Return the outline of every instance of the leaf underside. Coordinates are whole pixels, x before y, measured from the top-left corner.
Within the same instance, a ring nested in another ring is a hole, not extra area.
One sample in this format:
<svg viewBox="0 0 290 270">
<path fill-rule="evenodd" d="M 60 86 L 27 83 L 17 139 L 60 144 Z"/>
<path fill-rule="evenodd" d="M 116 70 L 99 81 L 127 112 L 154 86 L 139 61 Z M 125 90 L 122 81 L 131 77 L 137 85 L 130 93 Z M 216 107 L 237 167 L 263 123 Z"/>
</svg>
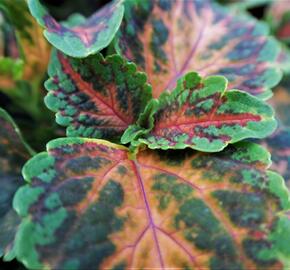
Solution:
<svg viewBox="0 0 290 270">
<path fill-rule="evenodd" d="M 68 126 L 67 131 L 67 136 L 101 138 L 111 140 L 118 140 L 128 126 L 136 122 L 140 113 L 143 111 L 146 105 L 151 98 L 151 88 L 146 82 L 146 74 L 136 71 L 136 66 L 117 55 L 108 56 L 105 60 L 100 53 L 84 59 L 79 59 L 68 57 L 60 52 L 55 51 L 52 55 L 51 63 L 49 67 L 49 72 L 50 78 L 45 85 L 49 92 L 45 99 L 46 106 L 56 112 L 56 121 L 63 126 Z"/>
<path fill-rule="evenodd" d="M 127 0 L 125 4 L 125 14 L 117 36 L 116 49 L 130 60 L 134 61 L 138 66 L 148 74 L 149 81 L 153 88 L 153 96 L 157 97 L 165 90 L 174 88 L 178 78 L 190 71 L 196 71 L 203 76 L 214 75 L 225 75 L 228 79 L 230 89 L 240 89 L 264 99 L 268 98 L 271 94 L 270 88 L 277 84 L 282 76 L 274 63 L 279 53 L 279 47 L 276 41 L 269 37 L 267 26 L 246 15 L 236 14 L 232 11 L 209 1 L 197 1 L 193 0 L 181 1 L 176 0 L 168 1 L 160 0 L 156 1 L 152 0 L 144 1 Z"/>
<path fill-rule="evenodd" d="M 281 234 L 281 226 L 289 223 L 288 219 L 278 217 L 277 213 L 289 208 L 289 195 L 281 177 L 267 169 L 270 164 L 269 154 L 260 146 L 252 143 L 241 143 L 227 148 L 224 152 L 213 154 L 199 153 L 191 150 L 187 151 L 164 152 L 147 150 L 138 154 L 136 160 L 129 159 L 126 148 L 99 140 L 75 138 L 53 140 L 48 145 L 48 151 L 37 155 L 24 166 L 24 176 L 28 184 L 17 191 L 14 201 L 14 207 L 23 218 L 17 237 L 16 250 L 17 258 L 30 268 L 39 269 L 45 267 L 49 269 L 126 269 L 162 268 L 203 269 L 282 269 L 282 262 L 278 257 L 285 258 L 276 248 L 276 241 L 278 237 L 282 238 L 281 245 L 289 243 L 289 235 Z"/>
<path fill-rule="evenodd" d="M 41 4 L 39 0 L 28 0 L 28 3 L 31 13 L 41 26 L 45 28 L 44 34 L 47 39 L 52 45 L 66 54 L 75 57 L 79 57 L 81 58 L 96 53 L 109 45 L 118 29 L 123 18 L 124 8 L 121 1 L 113 1 L 99 10 L 90 17 L 86 19 L 80 15 L 73 21 L 73 25 L 67 25 L 70 23 L 58 23 Z"/>
<path fill-rule="evenodd" d="M 236 142 L 246 138 L 260 138 L 265 137 L 273 132 L 276 127 L 276 122 L 273 117 L 273 112 L 270 107 L 258 99 L 246 93 L 235 90 L 227 91 L 227 80 L 221 76 L 212 76 L 202 79 L 195 73 L 189 73 L 178 81 L 177 86 L 170 94 L 165 93 L 160 96 L 158 103 L 153 110 L 154 124 L 147 124 L 151 129 L 144 129 L 135 125 L 131 126 L 125 133 L 122 138 L 122 142 L 126 142 L 133 141 L 133 144 L 144 143 L 153 149 L 159 148 L 164 149 L 183 149 L 187 147 L 206 152 L 214 152 L 222 150 L 227 144 Z M 157 103 L 154 99 L 151 103 Z"/>
<path fill-rule="evenodd" d="M 4 110 L 0 109 L 0 185 L 1 183 L 0 195 L 0 257 L 4 256 L 7 260 L 13 258 L 12 249 L 16 231 L 20 222 L 20 219 L 12 207 L 12 202 L 14 194 L 19 187 L 24 183 L 23 179 L 21 175 L 21 170 L 24 163 L 28 160 L 30 156 L 19 134 L 18 130 L 10 117 Z"/>
</svg>

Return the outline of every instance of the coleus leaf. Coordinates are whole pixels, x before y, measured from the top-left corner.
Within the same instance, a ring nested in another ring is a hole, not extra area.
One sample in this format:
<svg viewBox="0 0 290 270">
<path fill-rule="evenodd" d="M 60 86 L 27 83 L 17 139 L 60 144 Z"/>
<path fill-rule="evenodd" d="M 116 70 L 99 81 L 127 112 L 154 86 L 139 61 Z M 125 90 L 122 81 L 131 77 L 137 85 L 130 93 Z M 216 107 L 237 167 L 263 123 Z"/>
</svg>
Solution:
<svg viewBox="0 0 290 270">
<path fill-rule="evenodd" d="M 28 184 L 19 189 L 14 199 L 14 207 L 23 219 L 17 234 L 16 249 L 17 256 L 28 268 L 39 269 L 127 269 L 162 268 L 213 269 L 282 269 L 283 259 L 289 258 L 289 254 L 283 254 L 277 248 L 277 237 L 281 245 L 289 244 L 289 234 L 282 234 L 281 226 L 281 214 L 290 207 L 289 194 L 282 178 L 275 173 L 267 170 L 270 164 L 269 153 L 259 145 L 245 142 L 228 147 L 224 152 L 209 154 L 192 151 L 159 152 L 148 150 L 140 152 L 135 160 L 131 159 L 126 148 L 100 140 L 76 138 L 67 138 L 51 141 L 47 147 L 47 151 L 34 156 L 24 167 L 23 174 Z"/>
<path fill-rule="evenodd" d="M 86 20 L 84 17 L 78 16 L 77 24 L 73 24 L 71 27 L 65 23 L 58 23 L 41 4 L 39 0 L 28 0 L 29 7 L 32 14 L 40 25 L 45 28 L 44 34 L 47 39 L 52 45 L 66 54 L 75 57 L 84 57 L 96 53 L 109 45 L 118 29 L 123 18 L 124 8 L 121 0 L 110 3 L 103 7 Z"/>
<path fill-rule="evenodd" d="M 266 147 L 271 154 L 272 159 L 273 163 L 271 167 L 274 170 L 280 173 L 284 178 L 289 189 L 290 191 L 290 128 L 280 127 L 272 136 L 268 137 L 261 141 L 261 144 Z"/>
<path fill-rule="evenodd" d="M 281 73 L 275 64 L 279 51 L 279 47 L 276 41 L 268 36 L 268 27 L 247 15 L 237 14 L 228 9 L 206 0 L 202 1 L 189 0 L 185 1 L 155 1 L 151 0 L 145 1 L 127 0 L 125 4 L 125 15 L 119 31 L 116 46 L 117 50 L 135 63 L 148 74 L 149 82 L 153 85 L 153 97 L 158 97 L 165 90 L 174 88 L 179 77 L 190 71 L 198 71 L 202 76 L 213 75 L 224 75 L 229 79 L 231 89 L 240 89 L 264 99 L 271 95 L 270 88 L 277 84 L 281 77 Z"/>
<path fill-rule="evenodd" d="M 177 86 L 171 93 L 163 93 L 160 97 L 158 101 L 154 100 L 148 106 L 146 111 L 141 116 L 137 125 L 130 126 L 122 136 L 122 142 L 127 143 L 131 141 L 133 145 L 137 145 L 141 143 L 145 143 L 152 149 L 158 148 L 165 149 L 182 149 L 188 147 L 198 150 L 208 152 L 214 152 L 222 150 L 227 144 L 236 142 L 246 138 L 263 138 L 272 133 L 276 127 L 276 122 L 273 117 L 273 112 L 272 108 L 255 97 L 243 92 L 236 90 L 227 91 L 227 80 L 222 76 L 211 76 L 203 79 L 196 73 L 193 72 L 186 75 L 178 81 Z M 148 118 L 150 122 L 145 129 L 142 126 L 144 115 Z"/>
<path fill-rule="evenodd" d="M 28 147 L 24 142 L 17 127 L 9 115 L 5 111 L 0 108 L 0 186 L 1 184 L 0 194 L 0 257 L 5 256 L 6 260 L 12 259 L 14 255 L 13 250 L 13 244 L 17 228 L 20 222 L 19 218 L 12 206 L 12 201 L 14 194 L 19 187 L 23 185 L 23 179 L 21 173 L 22 166 L 30 157 L 31 150 Z"/>
<path fill-rule="evenodd" d="M 68 136 L 92 137 L 96 138 L 115 139 L 120 137 L 129 125 L 135 123 L 139 115 L 144 109 L 146 105 L 151 98 L 151 88 L 146 82 L 147 78 L 145 74 L 136 71 L 136 66 L 132 63 L 128 62 L 118 55 L 111 55 L 104 59 L 102 55 L 98 54 L 84 59 L 79 59 L 68 57 L 61 53 L 55 51 L 52 55 L 51 63 L 49 67 L 49 72 L 50 78 L 45 85 L 49 92 L 45 100 L 47 107 L 56 112 L 56 120 L 60 125 L 68 126 L 67 131 Z"/>
</svg>

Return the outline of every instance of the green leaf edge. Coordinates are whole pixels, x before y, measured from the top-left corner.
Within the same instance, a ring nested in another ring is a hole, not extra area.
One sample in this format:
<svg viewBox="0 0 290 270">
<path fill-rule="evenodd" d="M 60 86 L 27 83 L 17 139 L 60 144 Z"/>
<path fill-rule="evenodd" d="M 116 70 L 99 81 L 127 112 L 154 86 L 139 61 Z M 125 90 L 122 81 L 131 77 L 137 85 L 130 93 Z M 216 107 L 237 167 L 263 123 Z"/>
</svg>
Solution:
<svg viewBox="0 0 290 270">
<path fill-rule="evenodd" d="M 222 96 L 227 95 L 242 95 L 249 99 L 251 99 L 257 103 L 264 106 L 268 111 L 269 118 L 263 119 L 267 121 L 267 130 L 251 131 L 252 134 L 236 136 L 235 138 L 219 147 L 213 148 L 199 147 L 181 142 L 174 146 L 166 145 L 161 146 L 153 143 L 149 143 L 144 137 L 146 137 L 154 127 L 154 114 L 167 103 L 176 101 L 177 96 L 178 96 L 189 88 L 183 89 L 182 85 L 184 82 L 188 83 L 190 79 L 191 74 L 195 74 L 199 77 L 198 73 L 193 72 L 189 72 L 179 79 L 177 83 L 177 87 L 171 92 L 166 91 L 162 93 L 158 99 L 152 99 L 146 107 L 144 113 L 141 114 L 136 124 L 129 126 L 122 136 L 121 141 L 123 144 L 130 143 L 133 147 L 137 147 L 143 144 L 147 145 L 151 149 L 160 149 L 164 150 L 173 149 L 184 149 L 188 147 L 198 151 L 209 152 L 217 152 L 221 151 L 229 144 L 235 143 L 247 138 L 264 138 L 272 134 L 277 127 L 277 122 L 274 116 L 274 111 L 272 107 L 256 97 L 246 92 L 234 89 L 227 89 L 228 80 L 223 76 L 218 75 L 208 76 L 201 79 L 203 81 L 211 79 L 218 79 L 224 83 L 220 92 L 222 92 Z M 149 122 L 145 128 L 144 124 L 146 117 Z"/>
<path fill-rule="evenodd" d="M 53 81 L 53 77 L 60 72 L 61 68 L 56 54 L 57 50 L 52 50 L 51 55 L 50 62 L 48 68 L 48 74 L 49 78 L 45 81 L 44 86 L 48 92 L 44 99 L 44 104 L 45 102 L 46 107 L 55 113 L 55 119 L 56 123 L 62 126 L 66 127 L 66 137 L 77 137 L 73 134 L 71 134 L 71 123 L 72 119 L 68 116 L 62 116 L 59 111 L 59 106 L 55 102 L 51 102 L 50 99 L 53 95 L 55 89 Z M 144 77 L 144 93 L 142 93 L 142 99 L 148 100 L 147 105 L 143 106 L 145 111 L 152 98 L 152 88 L 148 81 L 147 75 L 145 72 L 139 71 L 136 64 L 130 61 L 118 54 L 113 54 L 105 57 L 100 52 L 95 55 L 100 55 L 101 61 L 110 62 L 120 62 L 120 65 L 124 65 L 126 67 L 130 68 L 134 74 L 139 75 Z M 141 113 L 137 122 L 139 123 L 145 116 L 142 115 L 145 113 Z M 106 139 L 112 139 L 111 137 Z M 93 139 L 98 139 L 97 137 Z"/>
<path fill-rule="evenodd" d="M 263 21 L 258 20 L 249 13 L 246 9 L 242 9 L 242 12 L 233 5 L 235 4 L 224 6 L 219 3 L 212 1 L 211 3 L 214 9 L 215 8 L 221 9 L 227 12 L 237 16 L 241 19 L 254 22 L 256 29 L 258 33 L 260 32 L 263 36 L 267 37 L 269 43 L 262 57 L 258 61 L 265 61 L 265 56 L 267 61 L 269 62 L 270 66 L 267 71 L 268 72 L 267 76 L 270 78 L 263 84 L 264 92 L 255 96 L 261 100 L 266 100 L 270 99 L 273 95 L 272 89 L 279 84 L 283 76 L 283 71 L 289 67 L 286 67 L 277 62 L 277 58 L 279 54 L 282 49 L 281 44 L 276 38 L 271 35 L 270 30 L 269 24 Z M 119 41 L 121 37 L 120 31 L 118 31 L 112 42 L 115 50 L 118 54 L 124 56 L 119 45 Z M 128 0 L 124 2 L 125 8 L 124 18 L 126 18 L 126 10 L 135 4 L 143 0 Z M 264 1 L 270 2 L 274 0 L 252 0 L 255 1 Z M 168 90 L 164 89 L 164 93 Z M 210 75 L 213 76 L 220 76 L 218 75 Z M 185 73 L 183 76 L 187 75 Z"/>
<path fill-rule="evenodd" d="M 58 138 L 47 143 L 47 152 L 40 153 L 30 159 L 23 167 L 23 176 L 27 184 L 18 189 L 13 201 L 13 206 L 17 213 L 22 217 L 22 221 L 17 232 L 15 243 L 15 250 L 17 259 L 23 263 L 28 269 L 43 269 L 47 270 L 51 268 L 38 261 L 37 251 L 35 250 L 36 240 L 32 237 L 35 235 L 34 226 L 31 217 L 23 206 L 23 200 L 28 201 L 28 206 L 34 202 L 43 191 L 38 188 L 34 188 L 30 186 L 31 182 L 30 179 L 35 175 L 34 168 L 39 171 L 42 166 L 48 166 L 43 160 L 49 158 L 51 162 L 55 162 L 48 153 L 50 149 L 63 146 L 70 144 L 82 144 L 88 142 L 104 145 L 122 150 L 128 151 L 129 156 L 128 148 L 104 140 L 80 138 Z M 275 228 L 269 237 L 272 244 L 271 250 L 263 250 L 258 256 L 269 259 L 274 258 L 281 260 L 284 265 L 288 266 L 290 262 L 290 251 L 289 247 L 290 235 L 289 231 L 290 225 L 290 220 L 285 214 L 290 208 L 290 193 L 282 176 L 268 169 L 271 165 L 270 154 L 265 148 L 258 144 L 250 142 L 241 142 L 238 144 L 247 146 L 253 150 L 255 154 L 253 158 L 259 160 L 263 159 L 266 165 L 265 172 L 268 174 L 269 184 L 263 188 L 268 192 L 278 197 L 283 212 L 277 213 L 278 221 L 275 225 Z M 57 224 L 52 224 L 52 226 L 57 226 Z M 280 242 L 282 238 L 283 243 Z"/>
<path fill-rule="evenodd" d="M 111 43 L 119 28 L 121 24 L 124 14 L 124 6 L 123 4 L 124 0 L 116 0 L 120 6 L 117 8 L 119 8 L 117 16 L 118 16 L 118 20 L 110 36 L 105 43 L 103 40 L 103 44 L 97 44 L 95 43 L 87 49 L 82 43 L 83 49 L 74 51 L 68 50 L 63 48 L 63 40 L 56 41 L 51 37 L 51 33 L 46 29 L 45 24 L 42 19 L 43 14 L 48 13 L 47 9 L 41 4 L 39 0 L 26 0 L 31 14 L 36 20 L 40 26 L 44 28 L 43 33 L 45 37 L 53 46 L 61 51 L 65 54 L 73 57 L 80 58 L 84 58 L 90 55 L 94 54 L 107 47 Z M 68 27 L 72 21 L 73 16 L 66 22 L 62 22 L 62 24 Z"/>
<path fill-rule="evenodd" d="M 0 107 L 0 118 L 1 118 L 5 120 L 10 124 L 11 124 L 14 130 L 25 148 L 30 155 L 30 156 L 34 156 L 36 154 L 34 150 L 28 145 L 28 143 L 24 140 L 19 128 L 18 127 L 11 116 L 5 110 Z M 4 261 L 10 261 L 14 259 L 16 255 L 15 254 L 14 245 L 11 250 L 6 253 L 0 253 L 0 257 L 2 257 Z"/>
<path fill-rule="evenodd" d="M 23 144 L 28 152 L 31 156 L 34 156 L 36 153 L 29 145 L 25 140 L 22 135 L 20 130 L 16 123 L 15 123 L 13 119 L 5 110 L 0 107 L 0 117 L 7 121 L 13 126 L 14 130 L 17 134 L 20 140 Z"/>
</svg>

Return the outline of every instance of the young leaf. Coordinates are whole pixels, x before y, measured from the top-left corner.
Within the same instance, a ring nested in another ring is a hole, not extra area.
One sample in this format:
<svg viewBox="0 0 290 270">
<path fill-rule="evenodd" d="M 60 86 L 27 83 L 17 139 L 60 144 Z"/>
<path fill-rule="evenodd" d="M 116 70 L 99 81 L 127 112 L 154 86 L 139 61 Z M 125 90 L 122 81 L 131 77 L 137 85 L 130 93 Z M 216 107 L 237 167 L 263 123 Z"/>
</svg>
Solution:
<svg viewBox="0 0 290 270">
<path fill-rule="evenodd" d="M 119 31 L 116 48 L 129 59 L 135 62 L 140 68 L 146 72 L 153 89 L 153 96 L 158 97 L 165 90 L 174 88 L 178 78 L 190 71 L 198 71 L 202 76 L 213 75 L 223 75 L 227 77 L 230 83 L 230 88 L 240 89 L 264 99 L 271 95 L 270 88 L 277 84 L 281 77 L 281 73 L 274 63 L 279 53 L 279 47 L 276 41 L 268 36 L 268 29 L 266 25 L 259 22 L 247 15 L 236 14 L 231 10 L 206 0 L 202 1 L 191 0 L 181 1 L 127 0 L 125 8 L 125 16 Z"/>
<path fill-rule="evenodd" d="M 274 170 L 280 173 L 284 178 L 289 189 L 290 191 L 290 128 L 284 128 L 280 127 L 272 136 L 266 138 L 262 141 L 262 145 L 266 147 L 271 154 L 272 159 L 273 163 L 271 167 Z"/>
<path fill-rule="evenodd" d="M 146 82 L 147 79 L 145 74 L 136 71 L 136 66 L 132 63 L 127 62 L 121 57 L 117 55 L 109 56 L 105 59 L 99 54 L 83 59 L 70 58 L 59 52 L 54 52 L 52 56 L 49 72 L 50 78 L 45 84 L 49 92 L 45 100 L 47 107 L 56 112 L 56 121 L 61 125 L 68 126 L 67 131 L 67 136 L 74 136 L 112 139 L 120 137 L 129 125 L 135 123 L 139 115 L 144 109 L 146 105 L 151 98 L 151 88 Z"/>
<path fill-rule="evenodd" d="M 40 25 L 45 28 L 44 34 L 47 39 L 52 45 L 66 54 L 75 57 L 79 57 L 81 58 L 96 53 L 109 45 L 118 29 L 123 18 L 124 8 L 121 0 L 116 1 L 108 4 L 91 16 L 90 18 L 86 19 L 84 17 L 78 16 L 77 24 L 73 24 L 71 27 L 64 23 L 58 23 L 54 18 L 50 16 L 48 12 L 41 4 L 39 0 L 28 0 L 29 7 L 32 14 Z"/>
<path fill-rule="evenodd" d="M 23 179 L 21 175 L 21 170 L 23 165 L 30 158 L 30 151 L 23 141 L 18 129 L 9 115 L 5 111 L 0 108 L 0 186 L 1 184 L 0 193 L 0 257 L 4 256 L 8 260 L 13 258 L 14 254 L 12 249 L 16 231 L 20 221 L 18 216 L 12 207 L 12 200 L 15 192 L 23 183 Z"/>
<path fill-rule="evenodd" d="M 227 144 L 236 142 L 246 138 L 263 138 L 272 133 L 276 127 L 276 124 L 271 107 L 254 97 L 246 93 L 237 90 L 227 91 L 227 80 L 221 76 L 214 76 L 208 77 L 202 80 L 197 73 L 192 72 L 186 75 L 178 81 L 177 87 L 170 94 L 164 93 L 160 96 L 159 101 L 153 110 L 154 125 L 150 122 L 149 129 L 145 129 L 136 125 L 132 126 L 126 131 L 122 137 L 122 142 L 126 143 L 133 140 L 133 144 L 144 143 L 148 145 L 151 149 L 159 148 L 164 149 L 183 149 L 187 147 L 206 152 L 214 152 L 222 150 Z"/>
<path fill-rule="evenodd" d="M 66 138 L 52 141 L 48 144 L 47 152 L 38 154 L 26 164 L 23 171 L 27 184 L 19 189 L 14 199 L 14 207 L 23 219 L 17 235 L 16 252 L 18 257 L 28 268 L 39 269 L 45 268 L 50 269 L 166 269 L 170 268 L 187 269 L 282 269 L 282 261 L 290 255 L 279 247 L 289 245 L 289 234 L 282 233 L 279 214 L 290 208 L 289 194 L 281 177 L 275 173 L 267 170 L 270 164 L 270 158 L 268 152 L 260 146 L 252 143 L 240 143 L 227 148 L 224 152 L 212 154 L 200 153 L 194 151 L 156 152 L 149 150 L 139 153 L 136 160 L 129 159 L 126 148 L 100 140 L 76 138 Z"/>
</svg>

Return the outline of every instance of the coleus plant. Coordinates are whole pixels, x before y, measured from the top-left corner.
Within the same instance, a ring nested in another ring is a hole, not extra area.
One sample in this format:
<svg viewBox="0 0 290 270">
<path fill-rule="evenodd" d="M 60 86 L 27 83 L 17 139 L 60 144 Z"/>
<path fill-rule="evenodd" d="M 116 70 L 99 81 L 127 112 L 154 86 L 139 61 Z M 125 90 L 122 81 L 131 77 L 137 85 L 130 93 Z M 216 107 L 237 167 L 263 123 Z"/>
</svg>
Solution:
<svg viewBox="0 0 290 270">
<path fill-rule="evenodd" d="M 268 27 L 245 14 L 238 14 L 211 1 L 154 1 L 128 0 L 109 3 L 87 19 L 76 14 L 63 24 L 56 21 L 39 0 L 27 0 L 30 12 L 44 29 L 44 35 L 54 47 L 48 69 L 49 79 L 44 83 L 48 93 L 45 99 L 46 106 L 56 113 L 56 123 L 66 127 L 67 137 L 48 142 L 46 151 L 36 154 L 27 146 L 12 119 L 5 111 L 0 110 L 0 166 L 1 196 L 0 253 L 8 261 L 15 257 L 30 269 L 141 269 L 145 268 L 220 269 L 286 269 L 290 267 L 290 194 L 283 178 L 269 168 L 271 164 L 270 154 L 261 144 L 267 145 L 276 155 L 275 140 L 271 137 L 254 143 L 248 139 L 260 139 L 272 134 L 277 126 L 273 109 L 264 100 L 271 96 L 271 88 L 278 83 L 282 75 L 279 63 L 280 50 L 277 40 L 268 36 Z M 273 136 L 282 137 L 280 128 Z M 107 48 L 106 56 L 99 50 Z"/>
</svg>

